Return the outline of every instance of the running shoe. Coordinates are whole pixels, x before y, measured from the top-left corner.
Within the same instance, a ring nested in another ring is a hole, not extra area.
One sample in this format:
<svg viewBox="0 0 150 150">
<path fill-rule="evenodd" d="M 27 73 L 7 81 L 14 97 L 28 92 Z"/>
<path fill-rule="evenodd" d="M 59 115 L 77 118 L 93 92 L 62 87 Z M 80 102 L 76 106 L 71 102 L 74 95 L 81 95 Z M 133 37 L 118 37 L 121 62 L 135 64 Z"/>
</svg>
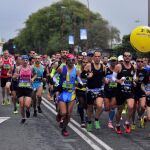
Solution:
<svg viewBox="0 0 150 150">
<path fill-rule="evenodd" d="M 19 123 L 24 124 L 26 120 L 26 119 L 25 118 L 21 119 L 21 122 Z"/>
<path fill-rule="evenodd" d="M 95 127 L 96 129 L 100 129 L 101 128 L 100 121 L 95 121 Z"/>
<path fill-rule="evenodd" d="M 126 134 L 127 133 L 131 133 L 131 128 L 129 124 L 126 124 L 124 125 L 125 129 Z"/>
<path fill-rule="evenodd" d="M 9 105 L 11 104 L 11 103 L 9 99 L 7 101 L 8 106 Z"/>
<path fill-rule="evenodd" d="M 18 110 L 14 110 L 13 112 L 14 114 L 18 114 Z"/>
<path fill-rule="evenodd" d="M 29 118 L 30 116 L 30 110 L 28 109 L 26 109 L 26 117 Z"/>
<path fill-rule="evenodd" d="M 63 128 L 63 121 L 62 119 L 59 123 L 59 127 L 62 128 Z"/>
<path fill-rule="evenodd" d="M 59 122 L 61 121 L 61 115 L 58 113 L 56 116 L 56 121 Z"/>
<path fill-rule="evenodd" d="M 141 117 L 140 122 L 140 128 L 145 128 L 145 124 L 144 117 Z"/>
<path fill-rule="evenodd" d="M 34 110 L 33 117 L 37 117 L 37 110 Z"/>
<path fill-rule="evenodd" d="M 5 106 L 3 105 L 5 105 L 5 100 L 3 100 L 1 105 Z"/>
<path fill-rule="evenodd" d="M 7 104 L 8 106 L 8 100 L 6 99 L 4 101 L 6 106 Z"/>
<path fill-rule="evenodd" d="M 118 126 L 115 127 L 115 130 L 117 134 L 122 134 L 121 128 L 119 124 Z"/>
<path fill-rule="evenodd" d="M 65 136 L 69 136 L 69 132 L 65 129 L 62 130 L 62 135 Z"/>
<path fill-rule="evenodd" d="M 92 127 L 93 129 L 92 123 L 87 123 L 87 124 L 86 128 L 88 132 L 92 132 Z"/>
<path fill-rule="evenodd" d="M 113 129 L 114 129 L 112 122 L 113 121 L 108 121 L 108 126 L 107 124 L 108 128 Z"/>
<path fill-rule="evenodd" d="M 125 108 L 124 110 L 123 108 L 122 114 L 126 114 L 127 113 Z"/>
<path fill-rule="evenodd" d="M 85 128 L 86 126 L 85 122 L 82 122 L 81 124 L 81 128 Z"/>
<path fill-rule="evenodd" d="M 131 129 L 134 130 L 136 129 L 136 125 L 135 124 L 131 124 Z"/>
<path fill-rule="evenodd" d="M 38 113 L 42 113 L 41 107 L 40 106 L 36 107 L 38 108 Z"/>
</svg>

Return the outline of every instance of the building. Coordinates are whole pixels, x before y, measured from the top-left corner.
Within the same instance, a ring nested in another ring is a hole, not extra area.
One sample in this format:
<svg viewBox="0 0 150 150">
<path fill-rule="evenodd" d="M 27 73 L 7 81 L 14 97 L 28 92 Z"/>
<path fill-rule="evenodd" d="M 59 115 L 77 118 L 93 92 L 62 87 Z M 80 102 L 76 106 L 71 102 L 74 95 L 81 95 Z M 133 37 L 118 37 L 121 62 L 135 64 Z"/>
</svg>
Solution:
<svg viewBox="0 0 150 150">
<path fill-rule="evenodd" d="M 3 46 L 5 42 L 1 39 L 0 40 L 0 55 L 1 55 L 3 50 Z"/>
</svg>

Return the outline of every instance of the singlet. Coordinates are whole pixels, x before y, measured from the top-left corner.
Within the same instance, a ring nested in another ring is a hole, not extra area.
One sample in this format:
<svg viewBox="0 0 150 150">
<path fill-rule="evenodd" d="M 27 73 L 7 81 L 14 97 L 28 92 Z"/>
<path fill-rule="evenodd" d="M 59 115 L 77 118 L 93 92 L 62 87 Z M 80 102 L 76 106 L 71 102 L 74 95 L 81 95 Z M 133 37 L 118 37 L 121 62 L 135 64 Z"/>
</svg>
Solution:
<svg viewBox="0 0 150 150">
<path fill-rule="evenodd" d="M 92 77 L 87 79 L 87 87 L 90 89 L 101 88 L 103 84 L 102 80 L 104 77 L 104 73 L 105 75 L 103 68 L 103 67 L 102 63 L 99 70 L 96 70 L 93 63 L 91 63 L 91 72 L 93 72 L 93 76 Z"/>
<path fill-rule="evenodd" d="M 44 71 L 44 67 L 41 65 L 38 67 L 34 65 L 33 71 L 37 76 L 37 78 L 42 78 L 43 76 Z"/>
<path fill-rule="evenodd" d="M 70 90 L 74 91 L 75 89 L 75 83 L 76 79 L 77 75 L 76 77 L 77 74 L 76 69 L 74 66 L 71 72 L 70 73 L 67 71 L 67 67 L 65 66 L 63 66 L 61 75 L 60 76 L 60 84 L 64 90 L 67 89 L 65 90 Z"/>
<path fill-rule="evenodd" d="M 143 69 L 137 69 L 136 72 L 136 77 L 138 80 L 136 84 L 135 91 L 137 91 L 138 89 L 138 92 L 140 88 L 141 90 L 141 85 L 144 81 L 146 77 L 146 71 L 143 67 Z"/>
<path fill-rule="evenodd" d="M 144 81 L 145 86 L 145 90 L 146 92 L 150 91 L 150 70 L 149 68 L 146 72 L 146 77 Z"/>
<path fill-rule="evenodd" d="M 117 78 L 118 79 L 122 79 L 120 78 L 124 77 L 127 79 L 125 80 L 123 85 L 118 84 L 118 88 L 122 88 L 125 90 L 123 91 L 130 92 L 133 90 L 133 77 L 135 73 L 135 70 L 132 64 L 131 67 L 129 69 L 125 68 L 124 64 L 120 64 L 122 65 L 122 69 L 120 73 L 118 73 Z"/>
<path fill-rule="evenodd" d="M 32 71 L 30 66 L 26 67 L 28 68 L 23 68 L 21 65 L 20 72 L 19 85 L 20 88 L 31 88 L 31 81 Z"/>
<path fill-rule="evenodd" d="M 82 71 L 80 75 L 82 83 L 83 83 L 84 87 L 80 88 L 78 86 L 76 87 L 77 89 L 82 91 L 86 91 L 87 77 L 86 72 L 84 71 Z"/>
<path fill-rule="evenodd" d="M 13 59 L 9 58 L 7 60 L 3 58 L 2 57 L 2 61 L 3 65 L 1 69 L 1 78 L 8 78 L 7 74 L 10 69 L 12 65 L 12 60 Z"/>
<path fill-rule="evenodd" d="M 81 66 L 82 65 L 78 64 L 76 65 L 76 69 L 80 71 L 81 70 Z"/>
<path fill-rule="evenodd" d="M 113 71 L 111 71 L 111 70 L 108 66 L 106 69 L 105 78 L 108 78 L 110 80 L 109 84 L 105 84 L 104 89 L 106 90 L 110 90 L 118 88 L 117 87 L 117 83 L 113 81 L 111 81 L 112 79 Z"/>
</svg>

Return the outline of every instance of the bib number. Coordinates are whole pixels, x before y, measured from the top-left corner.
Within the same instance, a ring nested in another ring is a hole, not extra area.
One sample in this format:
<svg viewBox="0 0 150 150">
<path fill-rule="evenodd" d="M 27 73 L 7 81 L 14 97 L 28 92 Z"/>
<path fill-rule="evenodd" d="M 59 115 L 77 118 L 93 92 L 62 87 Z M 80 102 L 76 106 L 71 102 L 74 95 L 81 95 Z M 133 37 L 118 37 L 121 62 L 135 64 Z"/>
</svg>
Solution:
<svg viewBox="0 0 150 150">
<path fill-rule="evenodd" d="M 63 89 L 72 89 L 73 88 L 73 84 L 67 82 L 63 82 L 63 86 L 62 84 Z"/>
<path fill-rule="evenodd" d="M 10 65 L 8 64 L 4 64 L 3 68 L 5 69 L 3 70 L 9 70 L 10 69 Z"/>
<path fill-rule="evenodd" d="M 24 88 L 30 88 L 31 87 L 31 83 L 28 81 L 21 80 L 19 83 L 19 87 Z"/>
<path fill-rule="evenodd" d="M 109 84 L 109 88 L 116 88 L 117 87 L 117 83 L 115 82 L 110 82 Z"/>
</svg>

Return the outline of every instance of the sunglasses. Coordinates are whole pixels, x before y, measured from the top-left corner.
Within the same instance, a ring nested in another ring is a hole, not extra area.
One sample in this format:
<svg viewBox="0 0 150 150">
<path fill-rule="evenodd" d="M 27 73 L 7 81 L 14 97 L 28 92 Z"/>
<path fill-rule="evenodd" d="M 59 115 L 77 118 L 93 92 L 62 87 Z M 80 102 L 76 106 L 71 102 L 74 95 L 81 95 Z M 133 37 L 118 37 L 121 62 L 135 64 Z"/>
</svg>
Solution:
<svg viewBox="0 0 150 150">
<path fill-rule="evenodd" d="M 141 63 L 139 62 L 143 63 L 143 61 L 139 61 L 138 59 L 137 63 Z"/>
<path fill-rule="evenodd" d="M 75 59 L 69 59 L 66 61 L 71 62 L 75 62 Z"/>
<path fill-rule="evenodd" d="M 89 63 L 87 62 L 81 62 L 84 63 Z"/>
<path fill-rule="evenodd" d="M 113 62 L 117 62 L 117 60 L 113 59 L 109 61 Z"/>
<path fill-rule="evenodd" d="M 27 62 L 29 60 L 27 59 L 22 59 Z"/>
<path fill-rule="evenodd" d="M 124 55 L 124 57 L 131 57 L 131 55 Z"/>
</svg>

